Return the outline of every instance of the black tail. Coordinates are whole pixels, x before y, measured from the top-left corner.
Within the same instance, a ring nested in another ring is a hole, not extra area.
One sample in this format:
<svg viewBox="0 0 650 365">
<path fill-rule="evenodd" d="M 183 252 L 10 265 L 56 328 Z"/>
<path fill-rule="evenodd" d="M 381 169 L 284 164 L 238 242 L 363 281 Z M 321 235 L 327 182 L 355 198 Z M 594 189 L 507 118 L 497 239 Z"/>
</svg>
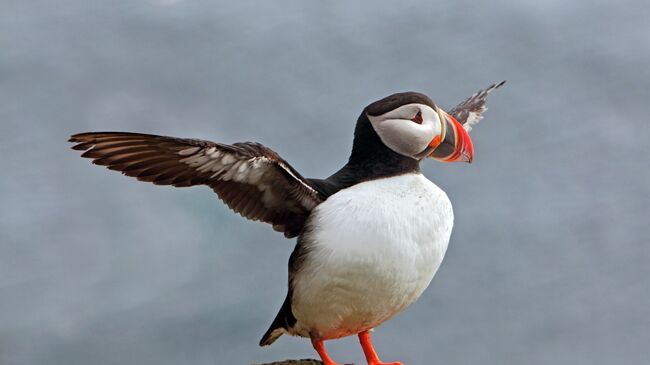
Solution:
<svg viewBox="0 0 650 365">
<path fill-rule="evenodd" d="M 290 290 L 278 313 L 269 328 L 263 336 L 259 343 L 260 346 L 266 346 L 271 344 L 297 322 L 291 310 L 291 292 Z"/>
</svg>

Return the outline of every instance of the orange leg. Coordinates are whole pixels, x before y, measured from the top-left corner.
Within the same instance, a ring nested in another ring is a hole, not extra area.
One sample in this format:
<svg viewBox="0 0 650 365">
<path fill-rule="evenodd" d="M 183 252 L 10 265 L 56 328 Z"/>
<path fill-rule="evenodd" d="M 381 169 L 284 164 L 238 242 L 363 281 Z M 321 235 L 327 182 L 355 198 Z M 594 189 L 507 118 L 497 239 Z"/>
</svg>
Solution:
<svg viewBox="0 0 650 365">
<path fill-rule="evenodd" d="M 321 358 L 322 362 L 326 365 L 339 365 L 332 360 L 327 353 L 323 344 L 323 341 L 312 338 L 311 341 L 314 348 L 317 352 Z"/>
<path fill-rule="evenodd" d="M 359 339 L 364 353 L 368 363 L 368 365 L 403 365 L 399 362 L 385 363 L 380 360 L 372 345 L 369 331 L 365 331 L 358 334 Z"/>
</svg>

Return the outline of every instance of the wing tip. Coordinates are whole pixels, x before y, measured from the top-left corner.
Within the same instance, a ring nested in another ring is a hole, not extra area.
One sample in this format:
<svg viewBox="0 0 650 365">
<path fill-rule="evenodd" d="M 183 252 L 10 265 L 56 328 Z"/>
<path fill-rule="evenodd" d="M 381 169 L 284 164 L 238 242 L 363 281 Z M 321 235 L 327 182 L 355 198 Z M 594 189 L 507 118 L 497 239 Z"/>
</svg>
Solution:
<svg viewBox="0 0 650 365">
<path fill-rule="evenodd" d="M 82 133 L 78 133 L 72 134 L 68 140 L 70 142 L 82 142 L 86 141 L 90 138 L 94 138 L 98 135 L 104 134 L 119 133 L 117 132 L 80 132 Z"/>
<path fill-rule="evenodd" d="M 73 134 L 69 137 L 68 142 L 73 143 L 77 144 L 71 147 L 71 148 L 75 150 L 86 150 L 92 146 L 91 144 L 97 136 L 98 134 L 102 134 L 107 132 L 84 132 L 78 133 Z"/>
<path fill-rule="evenodd" d="M 490 93 L 490 92 L 499 88 L 505 84 L 507 80 L 502 80 L 501 82 L 495 83 L 494 83 L 485 89 L 486 93 Z"/>
<path fill-rule="evenodd" d="M 141 133 L 128 132 L 116 131 L 98 131 L 96 132 L 88 132 L 76 133 L 71 135 L 68 140 L 70 142 L 86 142 L 93 139 L 98 138 L 110 136 L 138 137 L 161 137 L 161 136 L 149 134 Z"/>
<path fill-rule="evenodd" d="M 90 144 L 91 140 L 87 139 L 87 133 L 78 133 L 71 135 L 67 141 L 74 144 L 71 148 L 71 149 L 80 151 L 84 151 L 89 149 L 92 145 Z"/>
<path fill-rule="evenodd" d="M 86 133 L 77 133 L 70 135 L 70 136 L 67 141 L 71 143 L 78 143 L 83 142 L 83 135 Z"/>
</svg>

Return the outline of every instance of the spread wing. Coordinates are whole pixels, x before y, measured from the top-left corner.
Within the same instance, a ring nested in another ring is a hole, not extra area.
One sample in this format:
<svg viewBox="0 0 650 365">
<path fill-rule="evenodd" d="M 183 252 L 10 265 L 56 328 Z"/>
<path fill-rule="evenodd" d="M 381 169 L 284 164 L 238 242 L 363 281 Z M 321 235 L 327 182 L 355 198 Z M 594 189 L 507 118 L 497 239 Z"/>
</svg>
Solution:
<svg viewBox="0 0 650 365">
<path fill-rule="evenodd" d="M 211 187 L 216 193 L 232 210 L 249 219 L 271 223 L 274 229 L 290 237 L 298 235 L 310 211 L 324 199 L 305 178 L 301 176 L 274 151 L 258 143 L 247 142 L 230 145 L 195 139 L 188 139 L 133 133 L 115 132 L 92 132 L 72 135 L 69 141 L 77 144 L 72 149 L 85 151 L 82 156 L 93 160 L 94 164 L 101 165 L 137 179 L 159 185 L 171 185 L 177 187 L 204 185 Z"/>
<path fill-rule="evenodd" d="M 506 81 L 505 80 L 497 84 L 493 84 L 488 87 L 477 92 L 461 103 L 452 109 L 449 113 L 451 115 L 460 123 L 461 123 L 468 132 L 472 130 L 472 127 L 478 123 L 483 118 L 481 114 L 487 110 L 486 104 L 486 100 L 489 93 L 503 85 Z"/>
</svg>

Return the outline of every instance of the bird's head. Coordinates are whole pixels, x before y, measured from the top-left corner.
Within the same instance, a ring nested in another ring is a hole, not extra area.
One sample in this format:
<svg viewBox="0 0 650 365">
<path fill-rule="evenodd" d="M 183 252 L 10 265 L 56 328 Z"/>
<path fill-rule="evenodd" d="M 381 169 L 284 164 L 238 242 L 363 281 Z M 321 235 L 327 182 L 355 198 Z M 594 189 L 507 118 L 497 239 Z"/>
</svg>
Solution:
<svg viewBox="0 0 650 365">
<path fill-rule="evenodd" d="M 450 115 L 435 104 L 430 98 L 423 94 L 415 92 L 406 92 L 394 94 L 372 103 L 365 108 L 363 112 L 383 144 L 396 153 L 418 160 L 428 157 L 443 162 L 471 162 L 473 158 L 473 146 L 472 141 L 464 127 Z"/>
</svg>

